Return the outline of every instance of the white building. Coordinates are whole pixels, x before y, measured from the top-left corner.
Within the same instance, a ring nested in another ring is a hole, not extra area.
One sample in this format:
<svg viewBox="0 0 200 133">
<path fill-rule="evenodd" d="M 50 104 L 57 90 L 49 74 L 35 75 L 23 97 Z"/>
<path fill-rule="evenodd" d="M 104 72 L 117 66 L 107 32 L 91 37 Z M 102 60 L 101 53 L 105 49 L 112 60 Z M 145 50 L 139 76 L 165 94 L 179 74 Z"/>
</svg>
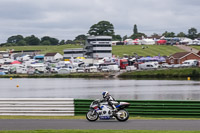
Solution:
<svg viewBox="0 0 200 133">
<path fill-rule="evenodd" d="M 79 57 L 84 57 L 85 50 L 84 52 L 83 48 L 75 48 L 73 49 L 68 49 L 64 50 L 64 59 L 69 59 Z"/>
<path fill-rule="evenodd" d="M 112 57 L 112 37 L 110 36 L 91 36 L 87 38 L 85 49 L 86 53 L 86 56 L 89 58 L 97 58 Z"/>
<path fill-rule="evenodd" d="M 64 59 L 63 58 L 63 56 L 59 53 L 47 53 L 46 55 L 45 53 L 44 60 L 44 61 L 48 61 L 52 62 L 60 60 Z"/>
</svg>

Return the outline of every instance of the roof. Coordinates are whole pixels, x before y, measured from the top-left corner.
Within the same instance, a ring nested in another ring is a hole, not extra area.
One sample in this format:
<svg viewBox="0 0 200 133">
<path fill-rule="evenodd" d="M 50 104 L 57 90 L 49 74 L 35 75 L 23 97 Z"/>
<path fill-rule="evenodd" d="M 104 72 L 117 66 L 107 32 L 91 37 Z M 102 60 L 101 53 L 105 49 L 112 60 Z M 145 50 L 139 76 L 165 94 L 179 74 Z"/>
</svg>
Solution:
<svg viewBox="0 0 200 133">
<path fill-rule="evenodd" d="M 33 59 L 38 58 L 44 58 L 44 56 L 42 55 L 37 55 L 33 57 L 35 58 Z"/>
<path fill-rule="evenodd" d="M 190 53 L 191 52 L 180 52 L 176 53 L 170 56 L 171 57 L 176 58 L 180 58 Z"/>
<path fill-rule="evenodd" d="M 54 56 L 58 53 L 46 53 L 45 56 Z"/>
<path fill-rule="evenodd" d="M 191 54 L 195 54 L 194 55 L 200 58 L 200 55 L 197 54 L 192 52 L 178 52 L 180 53 L 176 53 L 170 56 L 169 58 L 171 58 L 180 59 L 185 57 Z"/>
</svg>

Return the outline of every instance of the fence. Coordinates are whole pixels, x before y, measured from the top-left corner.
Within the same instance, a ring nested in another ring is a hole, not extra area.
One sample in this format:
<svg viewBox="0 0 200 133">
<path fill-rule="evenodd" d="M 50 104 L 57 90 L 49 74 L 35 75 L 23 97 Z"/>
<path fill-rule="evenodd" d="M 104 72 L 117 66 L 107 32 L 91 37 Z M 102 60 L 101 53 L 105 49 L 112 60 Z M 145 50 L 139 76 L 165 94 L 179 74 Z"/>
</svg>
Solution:
<svg viewBox="0 0 200 133">
<path fill-rule="evenodd" d="M 0 98 L 0 115 L 14 115 L 35 116 L 68 116 L 81 115 L 85 115 L 89 109 L 89 105 L 93 100 L 82 99 L 62 98 Z M 200 117 L 200 101 L 163 101 L 143 100 L 122 100 L 125 102 L 129 102 L 131 105 L 127 109 L 129 112 L 130 116 L 134 116 L 167 117 L 186 117 L 195 118 Z"/>
<path fill-rule="evenodd" d="M 144 100 L 122 100 L 125 102 L 129 102 L 131 105 L 127 109 L 129 112 L 130 116 L 140 116 L 167 117 L 189 117 L 191 118 L 200 117 L 200 101 L 162 101 Z M 75 115 L 85 115 L 88 110 L 89 110 L 89 106 L 92 101 L 93 100 L 80 99 L 76 99 L 74 100 L 75 110 Z"/>
<path fill-rule="evenodd" d="M 16 115 L 16 116 L 20 115 L 27 116 L 74 116 L 74 99 L 70 98 L 0 98 L 0 115 Z"/>
</svg>

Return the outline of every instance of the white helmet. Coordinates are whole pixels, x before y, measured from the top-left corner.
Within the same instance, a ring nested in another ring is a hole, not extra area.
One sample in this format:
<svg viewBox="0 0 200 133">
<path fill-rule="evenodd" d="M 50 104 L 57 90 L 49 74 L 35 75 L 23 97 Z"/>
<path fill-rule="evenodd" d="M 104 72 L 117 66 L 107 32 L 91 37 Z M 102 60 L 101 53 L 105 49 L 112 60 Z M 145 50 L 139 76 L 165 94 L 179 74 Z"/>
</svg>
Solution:
<svg viewBox="0 0 200 133">
<path fill-rule="evenodd" d="M 108 91 L 104 91 L 102 94 L 104 99 L 106 97 L 110 94 L 109 93 Z"/>
</svg>

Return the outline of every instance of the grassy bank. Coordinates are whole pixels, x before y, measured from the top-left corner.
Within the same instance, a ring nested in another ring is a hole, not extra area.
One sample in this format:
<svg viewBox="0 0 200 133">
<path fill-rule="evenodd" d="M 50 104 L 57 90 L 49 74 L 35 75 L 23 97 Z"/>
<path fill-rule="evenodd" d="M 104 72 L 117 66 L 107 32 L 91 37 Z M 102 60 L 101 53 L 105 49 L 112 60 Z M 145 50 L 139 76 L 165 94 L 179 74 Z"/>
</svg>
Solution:
<svg viewBox="0 0 200 133">
<path fill-rule="evenodd" d="M 174 46 L 162 45 L 151 45 L 145 46 L 146 48 L 144 49 L 143 50 L 141 45 L 125 45 L 121 46 L 121 45 L 119 46 L 112 46 L 112 53 L 117 56 L 121 57 L 125 54 L 129 55 L 133 55 L 133 53 L 137 53 L 140 56 L 156 56 L 159 54 L 162 56 L 166 55 L 167 56 L 168 56 L 177 52 L 181 52 L 184 51 Z M 68 44 L 68 45 L 49 46 L 16 46 L 4 47 L 0 47 L 0 51 L 3 51 L 9 49 L 14 49 L 15 51 L 30 50 L 41 50 L 41 52 L 42 54 L 54 52 L 58 52 L 61 54 L 63 54 L 63 50 L 65 49 L 74 48 L 81 48 L 84 46 L 78 45 L 72 45 Z"/>
<path fill-rule="evenodd" d="M 158 56 L 159 53 L 162 56 L 168 56 L 177 52 L 184 52 L 184 51 L 174 46 L 164 45 L 144 45 L 145 49 L 144 48 L 143 50 L 141 45 L 120 45 L 116 46 L 112 46 L 112 53 L 115 55 L 122 57 L 124 55 L 122 54 L 133 55 L 133 53 L 137 53 L 140 56 Z"/>
<path fill-rule="evenodd" d="M 82 47 L 81 45 L 77 45 L 65 44 L 67 45 L 63 45 L 49 46 L 41 46 L 43 45 L 37 46 L 16 46 L 4 47 L 0 47 L 0 51 L 4 51 L 8 49 L 14 49 L 16 51 L 20 51 L 25 50 L 23 51 L 28 50 L 41 50 L 41 54 L 56 52 L 61 53 L 59 54 L 63 54 L 63 50 L 65 49 L 76 48 L 82 48 Z"/>
<path fill-rule="evenodd" d="M 190 46 L 198 50 L 200 50 L 200 46 L 194 45 L 196 46 Z"/>
<path fill-rule="evenodd" d="M 20 131 L 22 130 L 18 131 L 0 131 L 0 133 L 200 133 L 200 131 L 173 131 L 167 130 L 169 131 L 157 130 L 81 130 L 75 129 L 77 130 L 30 130 Z"/>
<path fill-rule="evenodd" d="M 172 69 L 156 70 L 151 70 L 137 71 L 129 72 L 121 73 L 123 74 L 119 75 L 119 78 L 140 78 L 155 79 L 153 78 L 158 79 L 187 79 L 187 77 L 191 77 L 191 79 L 199 79 L 200 77 L 200 68 L 180 68 L 178 69 Z"/>
<path fill-rule="evenodd" d="M 106 73 L 73 73 L 71 74 L 39 74 L 35 75 L 34 73 L 34 75 L 22 74 L 12 74 L 4 75 L 0 75 L 0 78 L 11 78 L 9 77 L 16 78 L 104 78 L 108 76 L 110 74 Z"/>
</svg>

